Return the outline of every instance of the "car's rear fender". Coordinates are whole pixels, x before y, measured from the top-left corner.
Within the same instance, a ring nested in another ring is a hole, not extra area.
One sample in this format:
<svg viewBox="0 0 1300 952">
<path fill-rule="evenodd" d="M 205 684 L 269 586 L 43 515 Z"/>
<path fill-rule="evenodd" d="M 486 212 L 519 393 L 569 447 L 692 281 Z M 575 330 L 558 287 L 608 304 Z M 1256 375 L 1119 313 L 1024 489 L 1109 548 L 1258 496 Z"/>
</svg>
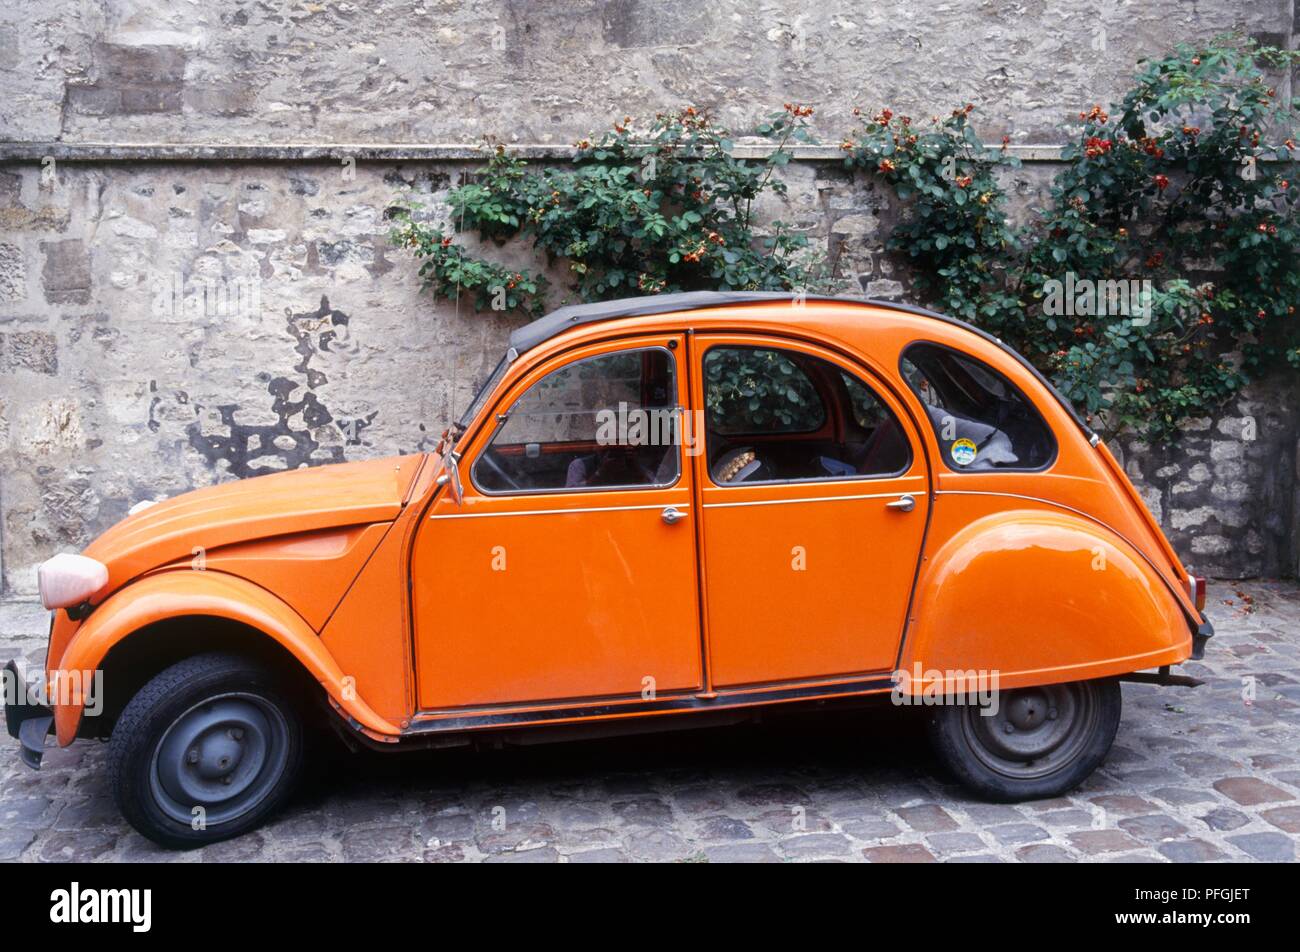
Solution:
<svg viewBox="0 0 1300 952">
<path fill-rule="evenodd" d="M 307 622 L 287 604 L 264 589 L 244 579 L 218 571 L 185 569 L 149 574 L 114 593 L 82 623 L 56 663 L 50 658 L 46 676 L 68 683 L 83 683 L 89 674 L 99 669 L 111 649 L 142 631 L 167 620 L 189 617 L 210 617 L 236 623 L 265 635 L 291 654 L 326 691 L 333 704 L 365 730 L 384 736 L 396 736 L 400 730 L 373 711 L 358 694 Z M 53 685 L 50 691 L 58 743 L 66 746 L 76 737 L 86 703 L 83 691 L 60 691 Z"/>
<path fill-rule="evenodd" d="M 1183 606 L 1170 590 L 1168 582 L 1131 544 L 1105 527 L 1073 512 L 1025 509 L 986 515 L 957 530 L 924 558 L 913 606 L 912 621 L 900 655 L 899 668 L 915 687 L 947 672 L 996 674 L 1001 688 L 1108 677 L 1185 661 L 1192 652 L 1192 630 Z"/>
</svg>

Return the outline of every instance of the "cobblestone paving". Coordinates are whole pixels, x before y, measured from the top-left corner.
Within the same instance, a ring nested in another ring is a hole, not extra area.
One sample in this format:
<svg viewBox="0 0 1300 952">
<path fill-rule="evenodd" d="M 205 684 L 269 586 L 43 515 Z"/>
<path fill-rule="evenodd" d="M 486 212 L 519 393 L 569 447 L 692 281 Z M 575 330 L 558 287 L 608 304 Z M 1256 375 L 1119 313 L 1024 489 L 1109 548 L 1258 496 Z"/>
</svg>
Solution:
<svg viewBox="0 0 1300 952">
<path fill-rule="evenodd" d="M 125 826 L 107 792 L 103 746 L 89 741 L 49 753 L 40 773 L 25 769 L 12 748 L 0 751 L 0 860 L 334 861 L 351 860 L 534 862 L 705 861 L 1120 862 L 1294 860 L 1300 836 L 1300 588 L 1290 582 L 1213 586 L 1211 615 L 1218 630 L 1203 661 L 1182 669 L 1209 682 L 1196 690 L 1125 684 L 1125 713 L 1114 749 L 1104 767 L 1069 797 L 1014 806 L 977 803 L 939 774 L 912 711 L 891 710 L 786 717 L 758 726 L 480 752 L 321 755 L 292 805 L 268 827 L 241 838 L 188 853 L 163 852 Z M 19 655 L 41 662 L 46 615 L 33 603 L 0 603 L 0 659 Z M 1235 587 L 1253 598 L 1255 611 L 1246 613 Z"/>
</svg>

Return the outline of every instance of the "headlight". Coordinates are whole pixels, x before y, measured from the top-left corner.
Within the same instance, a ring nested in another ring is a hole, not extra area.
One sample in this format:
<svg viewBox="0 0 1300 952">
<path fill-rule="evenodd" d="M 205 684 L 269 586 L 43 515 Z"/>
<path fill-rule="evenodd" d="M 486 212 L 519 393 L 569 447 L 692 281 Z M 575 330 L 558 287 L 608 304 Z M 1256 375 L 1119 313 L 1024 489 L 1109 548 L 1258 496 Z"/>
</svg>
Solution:
<svg viewBox="0 0 1300 952">
<path fill-rule="evenodd" d="M 89 557 L 64 553 L 54 556 L 37 567 L 38 585 L 41 601 L 46 609 L 64 608 L 82 603 L 105 586 L 108 580 L 108 570 L 104 564 Z"/>
</svg>

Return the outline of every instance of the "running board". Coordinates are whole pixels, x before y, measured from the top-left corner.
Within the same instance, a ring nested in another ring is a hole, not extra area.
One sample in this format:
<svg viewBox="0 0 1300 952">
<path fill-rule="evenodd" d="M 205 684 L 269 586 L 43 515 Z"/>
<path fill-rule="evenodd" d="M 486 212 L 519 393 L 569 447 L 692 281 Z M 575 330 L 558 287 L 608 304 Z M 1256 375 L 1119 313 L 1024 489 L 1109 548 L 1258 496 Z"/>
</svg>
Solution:
<svg viewBox="0 0 1300 952">
<path fill-rule="evenodd" d="M 643 701 L 607 701 L 568 707 L 555 707 L 497 712 L 483 711 L 434 717 L 416 721 L 401 734 L 402 741 L 415 736 L 490 728 L 530 726 L 556 722 L 585 720 L 613 715 L 650 715 L 691 711 L 728 710 L 783 702 L 832 700 L 840 697 L 885 692 L 895 687 L 890 677 L 872 677 L 843 682 L 750 690 L 718 695 L 683 695 Z"/>
<path fill-rule="evenodd" d="M 1188 676 L 1170 674 L 1170 666 L 1162 666 L 1157 673 L 1136 672 L 1121 676 L 1118 680 L 1131 682 L 1155 684 L 1162 686 L 1177 686 L 1193 688 L 1201 686 L 1205 683 L 1203 680 Z"/>
</svg>

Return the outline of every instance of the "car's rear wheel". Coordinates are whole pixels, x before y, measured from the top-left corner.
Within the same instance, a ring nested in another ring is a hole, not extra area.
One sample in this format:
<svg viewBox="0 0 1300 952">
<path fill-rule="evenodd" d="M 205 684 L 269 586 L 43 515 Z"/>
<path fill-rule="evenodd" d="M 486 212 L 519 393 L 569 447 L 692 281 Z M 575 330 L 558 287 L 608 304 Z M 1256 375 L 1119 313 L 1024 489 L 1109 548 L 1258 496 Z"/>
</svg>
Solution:
<svg viewBox="0 0 1300 952">
<path fill-rule="evenodd" d="M 164 670 L 145 685 L 126 706 L 115 726 L 109 744 L 110 779 L 115 800 L 124 817 L 143 835 L 166 847 L 188 848 L 239 835 L 258 826 L 289 797 L 302 760 L 303 730 L 292 688 L 270 668 L 238 656 L 214 653 L 194 656 Z"/>
<path fill-rule="evenodd" d="M 994 705 L 950 704 L 937 707 L 929 718 L 930 739 L 941 760 L 957 779 L 978 795 L 994 801 L 1010 802 L 1058 796 L 1078 786 L 1102 763 L 1112 744 L 1120 720 L 1122 700 L 1118 681 L 1099 680 L 1023 688 L 999 692 Z"/>
</svg>

